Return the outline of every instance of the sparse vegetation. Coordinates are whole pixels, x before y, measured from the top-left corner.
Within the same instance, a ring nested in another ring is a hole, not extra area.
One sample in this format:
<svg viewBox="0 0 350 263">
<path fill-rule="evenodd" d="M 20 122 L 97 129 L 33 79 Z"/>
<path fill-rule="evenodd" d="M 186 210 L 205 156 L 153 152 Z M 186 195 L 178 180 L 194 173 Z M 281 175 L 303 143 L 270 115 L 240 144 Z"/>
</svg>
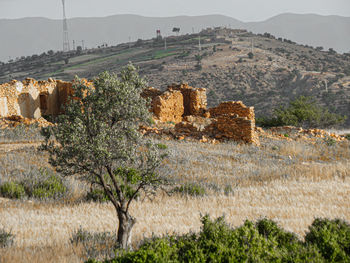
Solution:
<svg viewBox="0 0 350 263">
<path fill-rule="evenodd" d="M 290 103 L 289 107 L 281 107 L 274 110 L 274 116 L 271 118 L 266 117 L 257 119 L 257 124 L 263 127 L 283 126 L 288 125 L 307 127 L 307 128 L 312 127 L 316 128 L 317 127 L 329 127 L 343 123 L 346 119 L 346 116 L 341 116 L 337 114 L 329 112 L 328 109 L 317 104 L 313 98 L 301 96 Z"/>
<path fill-rule="evenodd" d="M 90 232 L 80 227 L 80 228 L 74 231 L 69 241 L 75 249 L 82 245 L 83 252 L 80 257 L 84 260 L 92 259 L 102 259 L 115 257 L 116 255 L 115 253 L 118 248 L 117 236 L 113 233 L 107 232 Z"/>
<path fill-rule="evenodd" d="M 5 248 L 10 246 L 13 245 L 14 241 L 14 236 L 11 232 L 7 231 L 3 228 L 0 228 L 0 248 Z M 1 256 L 0 258 L 1 260 Z"/>
<path fill-rule="evenodd" d="M 18 199 L 29 198 L 42 199 L 58 199 L 63 197 L 67 192 L 67 188 L 64 184 L 63 179 L 56 174 L 47 169 L 40 169 L 40 174 L 37 176 L 29 174 L 24 178 L 19 181 L 12 181 L 6 182 L 0 186 L 0 195 L 7 198 Z"/>
</svg>

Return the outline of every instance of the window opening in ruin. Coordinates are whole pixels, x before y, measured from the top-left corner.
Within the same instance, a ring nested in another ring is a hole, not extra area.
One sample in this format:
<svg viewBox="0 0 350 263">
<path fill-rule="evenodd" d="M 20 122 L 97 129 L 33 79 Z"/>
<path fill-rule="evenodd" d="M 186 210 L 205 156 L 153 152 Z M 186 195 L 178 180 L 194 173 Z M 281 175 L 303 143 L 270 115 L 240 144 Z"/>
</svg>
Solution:
<svg viewBox="0 0 350 263">
<path fill-rule="evenodd" d="M 40 108 L 42 111 L 46 111 L 48 108 L 48 95 L 46 94 L 41 94 L 39 95 L 40 99 Z"/>
</svg>

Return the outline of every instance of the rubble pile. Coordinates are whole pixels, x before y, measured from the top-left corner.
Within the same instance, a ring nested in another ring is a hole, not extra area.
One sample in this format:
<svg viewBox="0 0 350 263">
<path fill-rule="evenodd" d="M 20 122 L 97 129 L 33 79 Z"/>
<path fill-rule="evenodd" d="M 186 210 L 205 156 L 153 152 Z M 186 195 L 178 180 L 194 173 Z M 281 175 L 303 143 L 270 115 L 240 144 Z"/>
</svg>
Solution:
<svg viewBox="0 0 350 263">
<path fill-rule="evenodd" d="M 264 130 L 261 128 L 256 128 L 256 132 L 261 136 L 266 137 L 273 139 L 278 139 L 291 141 L 294 140 L 305 140 L 315 142 L 319 139 L 332 139 L 338 142 L 347 140 L 345 136 L 338 135 L 321 129 L 304 129 L 300 127 L 288 126 L 283 126 L 279 127 L 274 127 Z"/>
<path fill-rule="evenodd" d="M 52 123 L 41 117 L 37 119 L 30 118 L 26 118 L 21 116 L 15 115 L 7 117 L 3 118 L 0 118 L 0 129 L 14 128 L 18 126 L 19 125 L 25 125 L 27 126 L 32 125 L 36 125 L 39 127 L 45 127 L 53 125 Z"/>
</svg>

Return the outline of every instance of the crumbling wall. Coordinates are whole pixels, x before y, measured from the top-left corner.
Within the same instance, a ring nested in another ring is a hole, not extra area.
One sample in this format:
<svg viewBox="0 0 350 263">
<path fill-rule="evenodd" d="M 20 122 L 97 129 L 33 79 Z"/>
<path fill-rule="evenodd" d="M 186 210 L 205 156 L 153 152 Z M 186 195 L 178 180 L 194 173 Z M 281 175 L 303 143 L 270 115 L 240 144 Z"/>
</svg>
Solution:
<svg viewBox="0 0 350 263">
<path fill-rule="evenodd" d="M 213 124 L 218 132 L 217 137 L 222 137 L 231 138 L 237 141 L 243 141 L 247 143 L 253 143 L 259 145 L 259 140 L 255 130 L 255 117 L 254 108 L 245 106 L 241 101 L 230 101 L 228 102 L 224 102 L 220 104 L 216 107 L 209 109 L 210 115 L 211 117 L 216 118 L 216 122 Z"/>
<path fill-rule="evenodd" d="M 160 90 L 153 87 L 149 87 L 145 89 L 144 89 L 141 94 L 141 97 L 146 99 L 150 99 L 151 101 L 156 97 L 161 95 L 162 94 L 162 90 L 161 92 Z"/>
<path fill-rule="evenodd" d="M 184 113 L 183 96 L 181 92 L 179 91 L 167 91 L 161 95 L 154 98 L 152 102 L 152 111 L 154 114 L 155 118 L 163 122 L 172 122 L 177 123 L 182 121 L 182 117 Z"/>
<path fill-rule="evenodd" d="M 168 86 L 168 90 L 180 90 L 183 96 L 184 112 L 184 116 L 195 115 L 201 115 L 206 111 L 207 103 L 206 89 L 202 88 L 194 88 L 190 86 L 187 84 L 181 84 L 177 85 L 173 84 L 174 85 Z"/>
<path fill-rule="evenodd" d="M 255 118 L 254 107 L 248 107 L 244 105 L 242 101 L 230 101 L 228 102 L 223 102 L 221 103 L 216 107 L 209 109 L 210 115 L 212 117 L 216 117 L 224 115 L 230 115 L 234 114 L 238 116 L 239 117 L 245 117 L 250 120 L 255 120 Z"/>
<path fill-rule="evenodd" d="M 72 82 L 68 82 L 58 81 L 51 79 L 47 81 L 37 81 L 31 78 L 27 78 L 22 82 L 14 80 L 0 85 L 0 117 L 19 116 L 26 118 L 31 118 L 38 119 L 45 115 L 58 115 L 60 112 L 61 105 L 67 101 L 68 95 L 72 94 Z"/>
<path fill-rule="evenodd" d="M 217 137 L 223 137 L 230 138 L 236 141 L 242 141 L 247 143 L 251 143 L 259 145 L 259 140 L 255 130 L 255 121 L 248 119 L 245 117 L 238 117 L 234 115 L 223 115 L 219 116 L 214 124 L 217 131 Z"/>
</svg>

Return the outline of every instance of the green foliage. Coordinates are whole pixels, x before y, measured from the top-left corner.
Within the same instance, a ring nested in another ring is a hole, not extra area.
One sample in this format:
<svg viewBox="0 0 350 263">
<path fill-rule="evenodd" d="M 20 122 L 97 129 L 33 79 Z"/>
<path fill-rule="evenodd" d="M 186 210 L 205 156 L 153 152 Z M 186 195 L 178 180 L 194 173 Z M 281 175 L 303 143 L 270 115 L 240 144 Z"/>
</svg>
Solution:
<svg viewBox="0 0 350 263">
<path fill-rule="evenodd" d="M 156 144 L 157 148 L 160 149 L 164 150 L 168 148 L 167 145 L 159 143 L 160 144 Z"/>
<path fill-rule="evenodd" d="M 249 59 L 253 59 L 254 55 L 251 51 L 250 53 L 249 51 L 248 56 Z"/>
<path fill-rule="evenodd" d="M 13 245 L 14 241 L 14 236 L 11 232 L 7 232 L 4 228 L 1 228 L 0 231 L 0 248 L 4 248 Z"/>
<path fill-rule="evenodd" d="M 39 176 L 34 178 L 30 176 L 18 182 L 16 181 L 7 182 L 0 186 L 0 195 L 8 198 L 17 199 L 29 198 L 44 199 L 57 199 L 65 195 L 67 191 L 67 187 L 66 187 L 62 178 L 46 169 L 41 169 Z"/>
<path fill-rule="evenodd" d="M 24 187 L 20 184 L 16 182 L 6 182 L 0 186 L 0 195 L 6 198 L 16 199 L 20 199 L 24 197 L 26 195 Z"/>
<path fill-rule="evenodd" d="M 203 196 L 206 194 L 206 190 L 201 185 L 193 183 L 187 183 L 185 184 L 175 188 L 174 191 L 175 192 L 181 193 L 185 195 L 198 196 Z"/>
<path fill-rule="evenodd" d="M 327 108 L 318 105 L 312 97 L 307 97 L 301 96 L 289 103 L 291 104 L 287 107 L 281 107 L 274 110 L 274 115 L 272 118 L 266 117 L 261 118 L 257 118 L 257 124 L 264 127 L 284 126 L 287 125 L 307 127 L 329 127 L 335 125 L 340 124 L 344 122 L 347 116 L 341 116 L 337 114 L 329 112 Z"/>
<path fill-rule="evenodd" d="M 114 259 L 106 262 L 114 263 L 149 262 L 259 262 L 336 262 L 348 262 L 349 257 L 335 258 L 331 259 L 324 257 L 318 247 L 311 242 L 304 242 L 298 239 L 296 235 L 288 232 L 279 227 L 276 223 L 268 219 L 262 219 L 255 223 L 247 220 L 242 226 L 235 228 L 231 228 L 225 221 L 222 216 L 213 221 L 207 215 L 201 218 L 202 224 L 201 231 L 197 234 L 191 233 L 180 236 L 166 236 L 162 238 L 153 238 L 145 240 L 137 251 L 129 252 L 120 255 Z M 336 244 L 342 241 L 338 235 Z M 98 262 L 91 259 L 89 262 Z"/>
<path fill-rule="evenodd" d="M 40 176 L 33 178 L 29 177 L 22 180 L 20 183 L 24 188 L 27 196 L 30 197 L 40 199 L 57 199 L 65 195 L 67 188 L 64 183 L 63 178 L 58 175 L 53 173 L 50 169 L 40 169 Z"/>
<path fill-rule="evenodd" d="M 309 232 L 306 234 L 305 239 L 308 243 L 315 245 L 319 250 L 323 257 L 329 262 L 350 262 L 350 225 L 346 222 L 339 219 L 330 220 L 326 219 L 316 219 L 309 228 Z"/>
<path fill-rule="evenodd" d="M 345 137 L 347 140 L 350 140 L 350 134 L 346 134 Z"/>
<path fill-rule="evenodd" d="M 64 185 L 62 180 L 57 176 L 51 175 L 45 180 L 36 183 L 33 188 L 30 192 L 28 190 L 29 196 L 40 199 L 52 198 L 56 198 L 63 195 L 67 190 L 67 189 Z"/>
</svg>

